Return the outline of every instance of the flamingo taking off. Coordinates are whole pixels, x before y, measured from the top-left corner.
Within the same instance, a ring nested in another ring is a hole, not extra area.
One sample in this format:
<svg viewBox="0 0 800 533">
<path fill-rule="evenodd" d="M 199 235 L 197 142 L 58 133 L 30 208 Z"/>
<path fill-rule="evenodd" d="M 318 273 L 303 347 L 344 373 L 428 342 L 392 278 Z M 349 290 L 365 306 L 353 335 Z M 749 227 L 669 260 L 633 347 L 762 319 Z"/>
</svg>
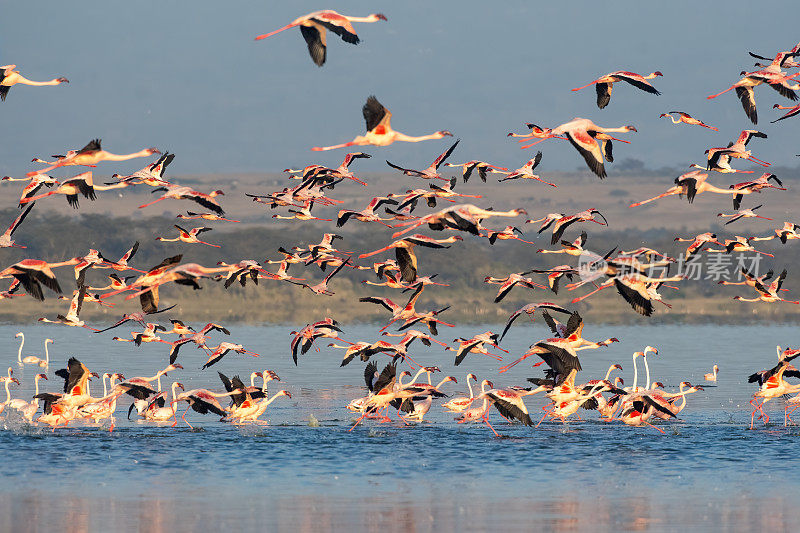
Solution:
<svg viewBox="0 0 800 533">
<path fill-rule="evenodd" d="M 366 17 L 357 17 L 342 15 L 332 10 L 321 10 L 299 17 L 289 24 L 275 31 L 257 36 L 254 40 L 260 40 L 276 34 L 282 31 L 299 26 L 303 37 L 307 44 L 309 53 L 314 63 L 318 66 L 323 66 L 326 60 L 327 42 L 326 28 L 340 36 L 344 42 L 357 45 L 360 41 L 351 22 L 376 22 L 380 20 L 386 21 L 388 19 L 382 14 L 371 14 Z"/>
</svg>

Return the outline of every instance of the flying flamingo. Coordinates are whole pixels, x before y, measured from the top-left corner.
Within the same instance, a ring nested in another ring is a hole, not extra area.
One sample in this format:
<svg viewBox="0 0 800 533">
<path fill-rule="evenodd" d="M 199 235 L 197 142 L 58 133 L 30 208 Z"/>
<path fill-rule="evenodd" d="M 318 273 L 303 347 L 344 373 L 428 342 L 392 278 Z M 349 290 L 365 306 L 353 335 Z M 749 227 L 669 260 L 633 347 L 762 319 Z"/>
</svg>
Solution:
<svg viewBox="0 0 800 533">
<path fill-rule="evenodd" d="M 800 391 L 800 384 L 791 385 L 783 379 L 784 373 L 788 370 L 796 371 L 795 367 L 788 363 L 783 363 L 775 374 L 765 380 L 759 391 L 756 392 L 750 402 L 755 408 L 751 415 L 751 422 L 750 429 L 753 429 L 755 413 L 761 411 L 759 418 L 763 418 L 765 425 L 769 422 L 769 417 L 763 410 L 763 405 L 773 398 L 777 398 L 784 395 L 793 394 Z M 760 404 L 756 405 L 757 398 L 763 398 Z M 784 412 L 786 413 L 788 405 Z"/>
<path fill-rule="evenodd" d="M 14 247 L 21 248 L 26 248 L 26 246 L 16 244 L 12 237 L 13 234 L 29 213 L 35 204 L 31 203 L 12 223 L 9 227 L 0 237 L 0 248 Z"/>
<path fill-rule="evenodd" d="M 391 163 L 387 159 L 386 163 L 393 168 L 402 171 L 403 175 L 418 177 L 425 179 L 439 179 L 447 181 L 447 178 L 442 177 L 438 172 L 439 167 L 441 166 L 452 153 L 461 140 L 459 138 L 451 147 L 437 157 L 431 165 L 422 171 L 404 168 Z"/>
<path fill-rule="evenodd" d="M 73 259 L 61 262 L 51 263 L 42 260 L 30 259 L 25 259 L 5 269 L 0 272 L 0 279 L 13 277 L 20 282 L 27 293 L 36 299 L 42 301 L 44 300 L 42 289 L 42 285 L 57 293 L 62 292 L 55 275 L 51 269 L 58 267 L 75 265 L 77 261 Z"/>
<path fill-rule="evenodd" d="M 791 222 L 784 222 L 783 228 L 775 230 L 776 236 L 781 240 L 782 244 L 786 244 L 787 240 L 793 240 L 800 239 L 800 225 L 795 224 Z"/>
<path fill-rule="evenodd" d="M 445 239 L 435 239 L 419 234 L 415 234 L 395 241 L 383 248 L 370 252 L 359 255 L 359 260 L 394 248 L 397 262 L 401 275 L 401 280 L 407 282 L 414 282 L 417 278 L 417 258 L 413 251 L 416 246 L 421 246 L 434 249 L 450 248 L 449 244 L 464 240 L 459 236 L 451 236 Z"/>
<path fill-rule="evenodd" d="M 609 103 L 614 82 L 624 81 L 642 90 L 655 95 L 660 95 L 660 92 L 653 87 L 647 80 L 653 79 L 656 77 L 663 76 L 662 72 L 656 71 L 644 76 L 632 72 L 624 71 L 616 71 L 605 75 L 581 87 L 572 89 L 572 91 L 578 91 L 591 85 L 595 85 L 597 96 L 597 106 L 601 109 L 605 108 Z"/>
<path fill-rule="evenodd" d="M 220 195 L 224 195 L 224 191 L 216 190 L 207 194 L 196 191 L 186 186 L 169 185 L 164 187 L 158 187 L 151 192 L 164 191 L 164 195 L 153 201 L 139 206 L 139 208 L 144 208 L 166 199 L 184 199 L 193 201 L 219 215 L 224 215 L 224 212 L 215 197 Z"/>
<path fill-rule="evenodd" d="M 605 142 L 611 139 L 618 140 L 606 135 L 598 138 L 598 134 L 604 134 L 618 132 L 637 132 L 636 128 L 630 125 L 613 128 L 607 128 L 598 126 L 588 119 L 574 118 L 574 119 L 555 128 L 546 136 L 539 141 L 565 134 L 572 145 L 579 152 L 586 162 L 590 170 L 602 179 L 607 175 L 604 168 L 604 151 L 595 139 L 600 138 Z M 532 145 L 528 145 L 521 148 L 526 148 Z"/>
<path fill-rule="evenodd" d="M 58 85 L 62 83 L 69 83 L 68 79 L 64 77 L 55 78 L 49 81 L 38 82 L 28 79 L 21 75 L 19 71 L 15 69 L 17 65 L 8 65 L 0 66 L 0 101 L 5 101 L 11 87 L 17 84 L 36 86 L 45 86 Z"/>
<path fill-rule="evenodd" d="M 753 180 L 732 185 L 730 187 L 735 193 L 733 200 L 733 208 L 737 211 L 740 207 L 742 198 L 745 195 L 760 191 L 767 188 L 773 188 L 779 190 L 785 190 L 781 181 L 775 174 L 765 172 L 760 177 Z M 771 184 L 770 181 L 775 181 L 776 185 Z"/>
<path fill-rule="evenodd" d="M 775 120 L 771 121 L 771 123 L 775 123 L 781 120 L 792 117 L 797 116 L 800 112 L 800 104 L 792 106 L 783 106 L 779 104 L 774 104 L 773 109 L 789 110 L 788 112 L 782 116 Z"/>
<path fill-rule="evenodd" d="M 342 15 L 332 10 L 322 10 L 313 12 L 297 18 L 291 23 L 275 31 L 257 36 L 254 40 L 260 40 L 276 34 L 282 31 L 299 26 L 303 37 L 307 44 L 309 53 L 314 63 L 319 67 L 323 66 L 326 60 L 327 43 L 326 28 L 339 35 L 345 42 L 357 45 L 360 41 L 351 22 L 365 22 L 370 23 L 382 20 L 386 22 L 387 18 L 382 14 L 371 14 L 366 17 L 357 17 Z"/>
<path fill-rule="evenodd" d="M 214 244 L 199 240 L 197 237 L 200 233 L 212 231 L 212 228 L 203 227 L 199 227 L 187 230 L 177 225 L 173 226 L 179 230 L 179 236 L 173 239 L 162 237 L 157 237 L 156 240 L 163 242 L 172 242 L 181 241 L 187 243 L 198 243 L 208 245 L 214 247 L 220 247 L 220 245 Z"/>
<path fill-rule="evenodd" d="M 684 242 L 691 242 L 684 255 L 685 262 L 687 262 L 698 253 L 699 253 L 706 244 L 711 243 L 722 245 L 717 239 L 717 235 L 714 233 L 708 232 L 706 233 L 700 234 L 694 237 L 687 238 L 675 237 L 673 241 Z"/>
<path fill-rule="evenodd" d="M 18 207 L 23 208 L 25 204 L 21 202 L 23 200 L 32 197 L 44 186 L 51 188 L 56 185 L 61 184 L 54 178 L 45 174 L 38 174 L 31 177 L 17 178 L 13 178 L 9 176 L 4 176 L 0 181 L 27 181 L 29 182 L 22 190 Z"/>
<path fill-rule="evenodd" d="M 533 174 L 533 170 L 538 166 L 542 158 L 542 152 L 538 151 L 536 156 L 521 167 L 513 171 L 507 173 L 505 177 L 498 180 L 498 182 L 501 182 L 514 179 L 531 179 L 539 181 L 550 186 L 557 187 L 555 184 L 543 180 L 537 175 Z"/>
<path fill-rule="evenodd" d="M 502 173 L 509 170 L 505 167 L 502 167 L 490 164 L 483 161 L 476 160 L 472 160 L 465 163 L 453 164 L 455 163 L 445 163 L 445 166 L 452 167 L 462 167 L 462 175 L 464 183 L 467 183 L 472 173 L 477 170 L 480 178 L 484 183 L 487 181 L 487 172 Z"/>
<path fill-rule="evenodd" d="M 495 303 L 498 303 L 504 299 L 506 295 L 508 295 L 515 286 L 522 286 L 531 289 L 537 288 L 546 290 L 546 287 L 534 282 L 531 278 L 523 277 L 527 274 L 531 272 L 529 271 L 518 273 L 512 273 L 504 278 L 499 278 L 488 276 L 484 278 L 484 283 L 500 285 L 498 292 L 494 300 Z"/>
<path fill-rule="evenodd" d="M 710 129 L 714 131 L 718 131 L 718 128 L 708 125 L 686 113 L 681 111 L 671 111 L 668 113 L 664 113 L 659 116 L 659 118 L 667 117 L 671 120 L 673 124 L 678 124 L 683 123 L 691 125 L 698 125 Z M 673 117 L 672 114 L 678 115 L 678 118 Z"/>
<path fill-rule="evenodd" d="M 730 214 L 719 213 L 717 216 L 720 217 L 730 217 L 731 219 L 724 224 L 726 225 L 730 224 L 736 221 L 743 218 L 760 218 L 766 220 L 774 220 L 770 218 L 764 217 L 759 215 L 754 212 L 757 209 L 762 208 L 763 204 L 755 207 L 741 210 L 736 213 Z"/>
<path fill-rule="evenodd" d="M 413 230 L 426 223 L 434 231 L 442 231 L 445 227 L 468 232 L 474 235 L 480 235 L 480 229 L 486 229 L 481 226 L 481 222 L 485 219 L 496 216 L 505 217 L 514 217 L 527 214 L 526 210 L 518 208 L 507 211 L 498 211 L 480 208 L 472 204 L 458 204 L 414 220 L 400 223 L 394 226 L 406 228 L 392 234 L 392 238 L 397 238 L 401 235 Z"/>
<path fill-rule="evenodd" d="M 49 356 L 48 343 L 54 343 L 54 340 L 49 338 L 45 339 L 44 343 L 45 359 L 30 355 L 23 358 L 21 354 L 24 347 L 25 337 L 23 332 L 19 332 L 14 336 L 22 339 L 18 351 L 18 362 L 21 366 L 25 364 L 32 364 L 40 366 L 42 368 L 49 368 Z"/>
<path fill-rule="evenodd" d="M 364 222 L 377 222 L 385 226 L 390 227 L 389 225 L 385 224 L 384 220 L 392 220 L 390 219 L 384 219 L 378 216 L 374 211 L 384 204 L 397 205 L 398 201 L 388 197 L 381 197 L 379 196 L 372 199 L 366 208 L 361 211 L 357 211 L 344 209 L 339 211 L 337 215 L 337 227 L 341 227 L 351 218 Z"/>
<path fill-rule="evenodd" d="M 186 215 L 180 214 L 176 217 L 185 220 L 202 219 L 212 221 L 224 221 L 236 223 L 241 222 L 238 220 L 234 220 L 222 217 L 213 213 L 196 213 L 189 211 L 187 211 Z"/>
<path fill-rule="evenodd" d="M 124 161 L 135 158 L 148 156 L 161 153 L 157 148 L 149 148 L 128 154 L 114 154 L 101 149 L 101 139 L 94 139 L 81 149 L 64 157 L 56 156 L 57 162 L 50 163 L 37 159 L 33 161 L 47 163 L 51 165 L 41 170 L 28 173 L 28 176 L 33 176 L 39 173 L 44 173 L 56 168 L 69 165 L 93 166 L 102 161 Z"/>
<path fill-rule="evenodd" d="M 240 392 L 239 388 L 234 392 L 218 393 L 205 389 L 194 389 L 180 393 L 171 403 L 174 404 L 185 400 L 189 405 L 182 415 L 182 418 L 192 430 L 194 428 L 185 418 L 185 416 L 191 408 L 201 414 L 206 414 L 211 412 L 225 418 L 227 413 L 218 402 L 217 398 L 231 396 Z M 171 426 L 177 425 L 177 419 Z"/>
<path fill-rule="evenodd" d="M 674 181 L 676 185 L 669 188 L 666 192 L 649 199 L 634 203 L 629 206 L 631 208 L 640 206 L 648 203 L 668 196 L 677 195 L 681 197 L 685 195 L 689 203 L 693 203 L 695 196 L 704 192 L 710 192 L 722 194 L 738 194 L 737 190 L 719 188 L 706 181 L 709 173 L 698 170 L 694 170 L 677 177 Z"/>
<path fill-rule="evenodd" d="M 727 89 L 718 93 L 708 96 L 707 99 L 712 99 L 735 88 L 738 97 L 746 114 L 753 124 L 757 124 L 758 120 L 756 105 L 754 95 L 754 87 L 766 83 L 782 95 L 792 100 L 797 100 L 797 95 L 793 92 L 800 88 L 800 84 L 790 85 L 789 81 L 799 74 L 788 76 L 783 72 L 765 69 L 749 73 L 744 71 L 740 73 L 743 77 Z"/>
<path fill-rule="evenodd" d="M 800 301 L 791 301 L 781 298 L 778 294 L 781 289 L 781 286 L 788 272 L 784 269 L 779 277 L 774 280 L 768 287 L 758 282 L 755 283 L 755 289 L 758 294 L 756 298 L 747 299 L 740 296 L 735 296 L 734 299 L 739 301 L 750 302 L 763 301 L 769 303 L 778 301 L 796 304 L 800 304 Z"/>
<path fill-rule="evenodd" d="M 391 112 L 380 103 L 375 96 L 370 96 L 361 110 L 365 120 L 367 133 L 363 136 L 357 136 L 354 140 L 347 143 L 325 147 L 313 147 L 312 151 L 325 151 L 344 147 L 369 145 L 380 146 L 386 146 L 396 141 L 417 142 L 441 138 L 453 135 L 448 131 L 438 131 L 434 133 L 417 137 L 406 135 L 391 129 Z"/>
</svg>

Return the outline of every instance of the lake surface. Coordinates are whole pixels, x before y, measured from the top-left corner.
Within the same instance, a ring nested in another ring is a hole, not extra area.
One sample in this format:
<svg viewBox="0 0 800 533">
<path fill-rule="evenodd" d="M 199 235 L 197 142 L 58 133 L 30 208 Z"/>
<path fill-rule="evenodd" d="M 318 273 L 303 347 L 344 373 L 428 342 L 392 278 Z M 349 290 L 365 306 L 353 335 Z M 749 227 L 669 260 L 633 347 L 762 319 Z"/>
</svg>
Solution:
<svg viewBox="0 0 800 533">
<path fill-rule="evenodd" d="M 610 363 L 621 363 L 626 384 L 633 382 L 631 353 L 651 344 L 660 354 L 648 357 L 652 376 L 672 390 L 684 379 L 698 384 L 716 362 L 720 368 L 718 385 L 692 395 L 679 420 L 659 424 L 665 432 L 598 421 L 595 412 L 581 411 L 582 420 L 543 423 L 538 429 L 508 424 L 493 410 L 489 418 L 503 438 L 496 438 L 484 425 L 456 425 L 453 416 L 434 404 L 424 423 L 408 426 L 367 421 L 349 433 L 355 416 L 344 408 L 351 399 L 364 395 L 362 362 L 356 360 L 340 369 L 342 351 L 327 347 L 327 338 L 293 365 L 289 348 L 291 327 L 230 327 L 231 338 L 215 333 L 210 339 L 235 341 L 262 356 L 230 354 L 208 370 L 199 370 L 207 357 L 192 347 L 182 347 L 178 360 L 184 367 L 163 379 L 165 387 L 178 379 L 188 388 L 222 389 L 216 371 L 245 378 L 254 370 L 274 369 L 283 381 L 270 383 L 270 391 L 289 389 L 293 398 L 278 398 L 267 411 L 268 426 L 236 427 L 193 412 L 186 416 L 198 429 L 193 431 L 181 422 L 176 428 L 126 420 L 128 396 L 118 403 L 116 430 L 80 424 L 59 430 L 23 425 L 16 417 L 0 415 L 0 466 L 0 531 L 208 531 L 224 528 L 315 531 L 350 530 L 617 530 L 796 530 L 800 520 L 798 426 L 783 427 L 783 400 L 770 401 L 765 408 L 773 420 L 748 431 L 753 385 L 746 384 L 747 374 L 775 365 L 775 345 L 798 347 L 796 329 L 790 326 L 750 327 L 716 326 L 585 326 L 584 336 L 595 341 L 614 336 L 622 341 L 604 349 L 580 351 L 583 368 L 578 382 L 603 376 Z M 113 334 L 128 335 L 126 326 L 97 336 L 83 329 L 39 326 L 0 326 L 0 349 L 23 384 L 11 396 L 29 399 L 33 392 L 34 367 L 18 367 L 16 331 L 27 334 L 23 355 L 43 355 L 42 340 L 52 337 L 49 381 L 41 381 L 42 390 L 59 391 L 63 382 L 52 374 L 74 355 L 96 372 L 122 372 L 127 377 L 152 375 L 167 364 L 167 346 L 155 343 L 140 347 L 110 340 Z M 493 380 L 496 386 L 525 385 L 525 378 L 543 374 L 532 357 L 500 376 L 496 369 L 524 352 L 531 343 L 550 336 L 543 324 L 518 320 L 504 340 L 504 363 L 471 353 L 460 367 L 453 367 L 454 353 L 413 344 L 410 353 L 421 364 L 436 365 L 460 382 L 444 386 L 445 393 L 466 393 L 466 372 Z M 377 340 L 377 325 L 344 326 L 344 340 Z M 439 338 L 446 341 L 503 326 L 441 328 Z M 533 419 L 540 417 L 544 397 L 525 398 Z M 90 385 L 95 396 L 102 394 L 98 379 Z M 389 357 L 378 355 L 381 367 Z"/>
</svg>

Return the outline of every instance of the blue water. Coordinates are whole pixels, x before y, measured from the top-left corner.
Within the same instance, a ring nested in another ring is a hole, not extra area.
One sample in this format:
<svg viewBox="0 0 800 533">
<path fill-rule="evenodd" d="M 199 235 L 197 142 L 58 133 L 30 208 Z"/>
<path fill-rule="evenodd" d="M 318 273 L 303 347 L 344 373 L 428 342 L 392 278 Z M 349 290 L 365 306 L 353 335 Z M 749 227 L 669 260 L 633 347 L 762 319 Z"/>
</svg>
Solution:
<svg viewBox="0 0 800 533">
<path fill-rule="evenodd" d="M 186 387 L 222 389 L 215 371 L 246 376 L 254 370 L 274 369 L 283 383 L 270 383 L 271 392 L 286 388 L 294 397 L 277 399 L 267 411 L 268 426 L 235 427 L 193 412 L 186 416 L 198 430 L 126 421 L 128 399 L 119 401 L 116 430 L 81 424 L 54 431 L 22 424 L 14 417 L 1 418 L 0 532 L 28 524 L 30 530 L 210 530 L 232 527 L 319 531 L 371 529 L 465 530 L 508 529 L 592 530 L 621 529 L 665 530 L 677 527 L 751 530 L 756 523 L 763 529 L 795 530 L 800 518 L 797 502 L 800 430 L 795 426 L 783 427 L 782 399 L 766 404 L 772 422 L 748 431 L 752 386 L 745 383 L 748 373 L 775 365 L 775 345 L 796 346 L 792 327 L 660 326 L 586 326 L 584 336 L 599 340 L 613 335 L 622 341 L 604 349 L 581 352 L 582 380 L 602 376 L 612 362 L 622 363 L 627 385 L 632 381 L 631 353 L 649 344 L 659 348 L 659 355 L 649 357 L 651 375 L 671 389 L 684 379 L 698 384 L 716 362 L 720 368 L 718 385 L 691 396 L 679 420 L 659 424 L 665 432 L 598 421 L 596 413 L 581 411 L 582 420 L 544 423 L 537 429 L 508 424 L 493 411 L 491 421 L 504 438 L 496 438 L 484 425 L 457 425 L 451 415 L 434 405 L 423 424 L 408 426 L 368 422 L 348 433 L 355 417 L 343 406 L 364 393 L 361 361 L 339 369 L 341 351 L 328 348 L 325 338 L 294 367 L 289 349 L 291 327 L 231 327 L 231 338 L 262 357 L 232 354 L 205 372 L 199 370 L 206 357 L 194 348 L 183 348 L 178 359 L 186 368 L 170 374 L 164 385 L 179 379 Z M 128 377 L 152 375 L 166 364 L 167 346 L 151 344 L 138 348 L 75 328 L 27 327 L 24 355 L 40 355 L 43 338 L 52 337 L 50 381 L 41 381 L 42 390 L 57 390 L 62 381 L 52 375 L 73 354 L 97 373 L 120 371 Z M 411 353 L 422 364 L 436 364 L 460 381 L 446 392 L 467 392 L 463 381 L 468 370 L 501 386 L 519 384 L 542 371 L 530 368 L 533 358 L 498 376 L 496 360 L 471 354 L 459 368 L 452 367 L 453 353 L 414 344 Z M 23 385 L 12 389 L 12 397 L 31 397 L 34 369 L 16 366 L 18 326 L 1 326 L 0 347 Z M 513 326 L 502 346 L 517 355 L 538 339 L 548 336 L 542 324 Z M 345 326 L 343 339 L 374 340 L 377 326 Z M 445 340 L 485 332 L 488 328 L 446 328 L 439 337 Z M 538 396 L 525 399 L 534 419 L 546 401 Z"/>
</svg>

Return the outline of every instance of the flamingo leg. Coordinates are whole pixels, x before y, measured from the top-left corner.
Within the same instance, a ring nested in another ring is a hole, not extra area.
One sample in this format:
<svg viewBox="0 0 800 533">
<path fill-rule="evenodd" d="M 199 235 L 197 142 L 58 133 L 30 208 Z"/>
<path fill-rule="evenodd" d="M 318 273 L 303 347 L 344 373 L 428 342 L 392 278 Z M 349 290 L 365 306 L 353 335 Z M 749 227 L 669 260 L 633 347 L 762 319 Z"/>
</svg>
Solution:
<svg viewBox="0 0 800 533">
<path fill-rule="evenodd" d="M 342 144 L 324 147 L 312 147 L 311 150 L 314 151 L 325 151 L 346 147 L 353 146 L 359 144 L 351 140 L 351 142 L 344 143 Z"/>
<path fill-rule="evenodd" d="M 491 429 L 494 434 L 496 437 L 500 437 L 500 436 L 489 422 L 486 413 L 484 413 L 483 418 L 484 421 L 489 429 Z"/>
<path fill-rule="evenodd" d="M 659 431 L 660 433 L 665 434 L 665 431 L 658 427 L 644 420 L 642 420 L 643 424 L 644 424 L 655 429 Z"/>
</svg>

